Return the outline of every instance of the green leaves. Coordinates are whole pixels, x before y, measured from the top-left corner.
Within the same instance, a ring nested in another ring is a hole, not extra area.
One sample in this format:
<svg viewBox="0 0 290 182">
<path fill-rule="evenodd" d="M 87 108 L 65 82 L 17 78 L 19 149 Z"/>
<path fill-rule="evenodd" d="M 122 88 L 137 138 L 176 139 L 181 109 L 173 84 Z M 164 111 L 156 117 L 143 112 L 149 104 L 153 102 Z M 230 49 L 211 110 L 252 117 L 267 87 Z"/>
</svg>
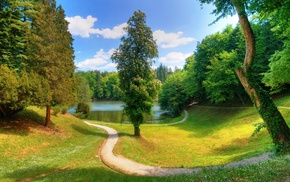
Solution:
<svg viewBox="0 0 290 182">
<path fill-rule="evenodd" d="M 189 101 L 190 97 L 186 92 L 185 90 L 186 86 L 184 83 L 186 72 L 184 71 L 179 71 L 170 75 L 164 83 L 163 82 L 162 89 L 158 96 L 158 101 L 160 105 L 162 110 L 167 110 L 174 116 L 179 116 L 187 105 Z"/>
<path fill-rule="evenodd" d="M 135 11 L 133 16 L 127 22 L 128 26 L 124 29 L 127 31 L 127 35 L 121 38 L 121 44 L 117 50 L 114 53 L 111 58 L 117 65 L 117 69 L 119 73 L 120 84 L 120 88 L 124 95 L 123 100 L 126 104 L 124 109 L 129 118 L 133 123 L 135 127 L 139 127 L 139 124 L 143 122 L 143 113 L 150 113 L 153 105 L 153 100 L 156 96 L 157 91 L 155 90 L 154 83 L 155 76 L 151 66 L 153 62 L 153 58 L 158 56 L 157 44 L 153 38 L 153 34 L 150 28 L 146 24 L 146 14 L 140 11 Z"/>
<path fill-rule="evenodd" d="M 203 86 L 204 86 L 209 100 L 214 103 L 218 103 L 233 99 L 235 95 L 235 93 L 239 85 L 239 82 L 236 76 L 234 71 L 236 67 L 234 62 L 237 62 L 237 55 L 235 51 L 233 51 L 229 53 L 225 51 L 224 51 L 211 59 L 211 65 L 208 65 L 207 68 L 208 70 L 206 79 L 203 82 Z"/>
<path fill-rule="evenodd" d="M 15 71 L 9 68 L 5 65 L 0 65 L 0 106 L 0 116 L 8 117 L 23 109 L 29 105 L 45 105 L 49 96 L 49 89 L 47 81 L 37 74 L 33 72 L 28 73 L 25 71 L 23 71 L 19 74 Z"/>
</svg>

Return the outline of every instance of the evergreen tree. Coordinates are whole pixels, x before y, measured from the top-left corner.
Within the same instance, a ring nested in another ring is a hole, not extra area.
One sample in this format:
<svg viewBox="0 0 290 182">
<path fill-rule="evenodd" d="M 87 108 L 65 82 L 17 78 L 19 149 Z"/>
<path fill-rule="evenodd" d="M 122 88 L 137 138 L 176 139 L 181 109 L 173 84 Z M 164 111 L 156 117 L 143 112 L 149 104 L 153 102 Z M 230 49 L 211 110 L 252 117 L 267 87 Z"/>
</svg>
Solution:
<svg viewBox="0 0 290 182">
<path fill-rule="evenodd" d="M 28 52 L 29 58 L 27 63 L 31 70 L 34 70 L 48 80 L 50 89 L 48 93 L 46 104 L 47 111 L 45 124 L 48 128 L 50 125 L 50 107 L 53 105 L 71 105 L 75 103 L 76 99 L 74 92 L 74 83 L 73 74 L 75 69 L 73 60 L 74 58 L 73 53 L 72 42 L 73 40 L 71 35 L 68 31 L 68 23 L 65 19 L 64 11 L 60 6 L 56 8 L 56 2 L 53 0 L 44 0 L 36 3 L 36 8 L 39 12 L 32 18 L 32 29 L 29 38 L 29 47 Z"/>
<path fill-rule="evenodd" d="M 152 64 L 152 59 L 158 56 L 158 52 L 156 43 L 153 37 L 151 29 L 146 25 L 145 14 L 139 10 L 140 11 L 135 11 L 133 16 L 129 19 L 127 23 L 128 25 L 125 29 L 128 34 L 121 38 L 121 44 L 112 56 L 112 60 L 117 64 L 117 69 L 119 72 L 120 83 L 120 87 L 124 94 L 123 99 L 125 103 L 124 109 L 125 113 L 134 125 L 134 132 L 135 136 L 140 136 L 140 130 L 139 126 L 143 121 L 143 113 L 150 113 L 153 105 L 154 100 L 152 100 L 156 97 L 157 91 L 155 80 L 155 74 L 151 68 Z"/>
<path fill-rule="evenodd" d="M 28 19 L 27 17 L 26 10 L 31 9 L 32 5 L 29 1 L 7 0 L 1 0 L 0 5 L 0 64 L 5 64 L 9 67 L 13 69 L 18 70 L 25 66 L 25 61 L 27 57 L 25 53 L 26 45 L 27 39 L 26 41 L 26 36 L 29 31 L 30 22 L 26 21 Z"/>
</svg>

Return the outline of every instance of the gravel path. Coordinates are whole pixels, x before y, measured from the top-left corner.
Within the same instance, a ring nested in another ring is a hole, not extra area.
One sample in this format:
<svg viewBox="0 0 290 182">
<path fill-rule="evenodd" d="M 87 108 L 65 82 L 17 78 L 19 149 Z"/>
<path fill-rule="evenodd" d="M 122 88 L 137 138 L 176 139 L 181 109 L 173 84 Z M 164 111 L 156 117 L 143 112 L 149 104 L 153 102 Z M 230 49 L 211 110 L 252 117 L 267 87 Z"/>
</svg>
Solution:
<svg viewBox="0 0 290 182">
<path fill-rule="evenodd" d="M 99 153 L 99 157 L 105 165 L 112 169 L 122 173 L 131 175 L 150 176 L 164 176 L 182 174 L 189 174 L 198 172 L 202 170 L 202 168 L 164 168 L 145 165 L 120 156 L 113 155 L 113 149 L 119 138 L 117 131 L 115 129 L 105 126 L 97 124 L 93 124 L 88 122 L 84 122 L 89 125 L 100 128 L 104 130 L 108 133 L 108 138 L 100 149 Z M 245 165 L 264 161 L 269 159 L 270 153 L 266 153 L 262 155 L 236 162 L 233 162 L 226 165 L 223 167 L 236 167 L 240 165 Z M 185 115 L 184 119 L 178 122 L 169 124 L 164 125 L 169 125 L 178 124 L 183 122 L 187 119 L 188 115 L 187 111 L 185 111 Z M 214 167 L 207 167 L 210 168 L 216 168 L 220 166 L 216 166 Z"/>
</svg>

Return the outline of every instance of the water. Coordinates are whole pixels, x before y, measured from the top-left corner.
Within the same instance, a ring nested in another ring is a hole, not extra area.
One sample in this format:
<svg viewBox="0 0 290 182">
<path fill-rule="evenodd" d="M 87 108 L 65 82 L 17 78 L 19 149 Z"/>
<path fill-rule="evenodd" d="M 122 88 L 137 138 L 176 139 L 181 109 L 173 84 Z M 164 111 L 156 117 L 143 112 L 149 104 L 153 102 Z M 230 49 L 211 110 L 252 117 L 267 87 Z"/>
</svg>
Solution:
<svg viewBox="0 0 290 182">
<path fill-rule="evenodd" d="M 127 117 L 123 115 L 123 107 L 124 103 L 120 101 L 94 101 L 96 102 L 91 102 L 91 111 L 90 115 L 88 119 L 90 120 L 94 120 L 108 122 L 119 123 L 124 122 L 122 123 L 127 123 L 129 122 Z M 149 115 L 144 115 L 144 121 L 147 123 L 158 123 L 158 120 L 159 121 L 169 117 L 165 115 L 166 111 L 162 111 L 159 106 L 158 103 L 154 103 L 152 110 L 153 111 L 151 116 Z M 74 113 L 75 112 L 75 108 L 71 108 L 68 112 L 70 113 Z"/>
</svg>

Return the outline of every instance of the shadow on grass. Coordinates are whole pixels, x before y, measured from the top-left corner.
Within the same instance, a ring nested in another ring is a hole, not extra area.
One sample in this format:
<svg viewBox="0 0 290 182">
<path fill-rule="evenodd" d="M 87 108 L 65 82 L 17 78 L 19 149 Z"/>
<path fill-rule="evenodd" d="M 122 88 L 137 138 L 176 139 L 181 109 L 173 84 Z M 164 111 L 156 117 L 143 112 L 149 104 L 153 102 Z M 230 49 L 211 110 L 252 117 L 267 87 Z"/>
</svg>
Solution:
<svg viewBox="0 0 290 182">
<path fill-rule="evenodd" d="M 241 114 L 246 108 L 230 108 L 218 107 L 196 106 L 192 106 L 189 110 L 189 116 L 184 124 L 173 125 L 183 130 L 193 132 L 193 137 L 205 137 L 210 134 L 211 134 L 215 131 L 218 131 L 224 128 L 229 127 L 235 119 L 232 118 L 237 118 L 238 120 L 237 115 Z"/>
<path fill-rule="evenodd" d="M 82 134 L 87 135 L 99 136 L 105 138 L 108 136 L 106 133 L 98 131 L 95 131 L 91 129 L 83 127 L 77 126 L 79 125 L 72 124 L 71 127 L 76 131 Z"/>
<path fill-rule="evenodd" d="M 104 167 L 89 167 L 67 168 L 54 168 L 43 166 L 36 166 L 34 167 L 21 169 L 17 169 L 3 177 L 11 180 L 19 182 L 34 181 L 87 181 L 140 181 L 140 178 L 142 178 L 142 181 L 153 181 L 148 179 L 151 177 L 146 177 L 130 176 L 121 174 Z"/>
<path fill-rule="evenodd" d="M 10 118 L 4 118 L 6 119 L 1 118 L 0 125 L 0 133 L 5 134 L 11 134 L 16 135 L 25 136 L 29 135 L 31 127 L 32 128 L 44 127 L 45 119 L 46 118 L 40 115 L 36 112 L 31 110 L 23 110 L 18 113 Z M 54 125 L 52 124 L 52 129 Z"/>
<path fill-rule="evenodd" d="M 139 138 L 139 137 L 134 135 L 134 134 L 125 133 L 121 132 L 120 134 L 118 131 L 118 134 L 121 138 L 123 136 L 134 137 Z"/>
</svg>

